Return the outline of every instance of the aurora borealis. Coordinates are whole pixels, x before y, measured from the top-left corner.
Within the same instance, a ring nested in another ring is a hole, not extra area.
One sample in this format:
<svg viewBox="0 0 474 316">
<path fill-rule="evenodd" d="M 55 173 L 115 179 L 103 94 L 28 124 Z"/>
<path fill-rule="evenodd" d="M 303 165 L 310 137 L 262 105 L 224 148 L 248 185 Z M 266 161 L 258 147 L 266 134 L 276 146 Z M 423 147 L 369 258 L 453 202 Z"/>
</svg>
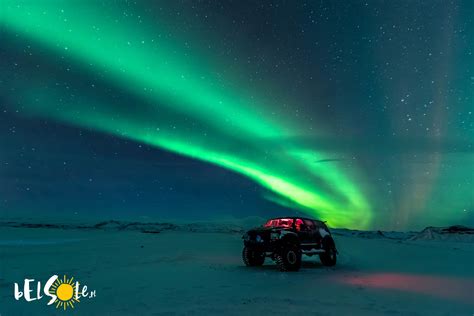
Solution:
<svg viewBox="0 0 474 316">
<path fill-rule="evenodd" d="M 1 58 L 2 80 L 1 97 L 6 130 L 1 143 L 5 148 L 1 173 L 12 187 L 2 189 L 4 209 L 12 213 L 20 212 L 28 207 L 18 201 L 30 198 L 31 177 L 41 176 L 43 183 L 36 183 L 37 199 L 46 206 L 58 203 L 44 175 L 51 172 L 48 154 L 25 154 L 37 160 L 38 169 L 26 171 L 28 177 L 19 179 L 19 170 L 30 165 L 14 158 L 20 152 L 54 141 L 65 148 L 79 141 L 77 137 L 65 137 L 75 130 L 86 130 L 90 138 L 109 137 L 120 144 L 113 148 L 103 139 L 104 155 L 132 152 L 130 143 L 152 150 L 157 159 L 173 161 L 184 158 L 183 163 L 206 171 L 204 178 L 211 178 L 223 168 L 232 172 L 227 177 L 237 177 L 243 188 L 223 189 L 218 181 L 204 188 L 190 181 L 188 189 L 203 204 L 194 212 L 226 215 L 225 207 L 234 203 L 231 199 L 222 201 L 225 210 L 206 209 L 206 200 L 228 195 L 246 196 L 255 183 L 259 189 L 258 195 L 271 202 L 265 207 L 287 208 L 327 220 L 331 226 L 358 228 L 380 227 L 407 228 L 425 224 L 444 224 L 474 221 L 472 184 L 474 171 L 472 146 L 473 126 L 473 51 L 472 4 L 466 2 L 451 6 L 442 2 L 423 4 L 408 2 L 390 5 L 377 2 L 353 4 L 272 2 L 268 4 L 221 2 L 111 2 L 3 1 L 0 7 L 2 46 Z M 178 216 L 184 206 L 179 203 L 158 203 L 152 196 L 161 188 L 146 184 L 147 197 L 138 205 L 154 204 L 149 216 Z M 185 183 L 188 179 L 178 177 L 175 165 L 154 176 Z M 113 170 L 98 164 L 96 168 L 87 170 L 87 182 Z M 102 182 L 88 191 L 105 191 L 114 177 L 102 176 Z M 241 210 L 249 209 L 261 216 L 251 201 L 240 203 Z M 87 151 L 79 152 L 71 160 L 87 161 Z M 133 174 L 146 174 L 150 172 L 145 162 Z M 408 13 L 402 22 L 394 20 L 400 12 Z M 108 197 L 114 205 L 114 191 L 109 189 Z M 353 18 L 353 11 L 360 13 L 365 19 Z M 113 208 L 99 211 L 113 216 Z M 423 8 L 433 14 L 420 17 Z M 153 161 L 153 155 L 147 154 L 143 161 Z M 131 189 L 124 194 L 135 195 L 135 190 Z M 71 212 L 54 206 L 58 212 Z M 80 194 L 73 194 L 74 198 L 83 200 Z M 91 207 L 81 202 L 81 209 Z"/>
</svg>

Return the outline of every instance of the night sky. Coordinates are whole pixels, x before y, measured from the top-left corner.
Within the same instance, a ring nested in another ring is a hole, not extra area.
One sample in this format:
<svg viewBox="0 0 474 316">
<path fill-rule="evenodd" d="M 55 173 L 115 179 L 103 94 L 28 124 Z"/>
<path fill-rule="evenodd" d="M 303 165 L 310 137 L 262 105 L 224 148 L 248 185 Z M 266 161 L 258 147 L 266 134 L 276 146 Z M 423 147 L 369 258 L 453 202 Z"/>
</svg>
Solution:
<svg viewBox="0 0 474 316">
<path fill-rule="evenodd" d="M 52 1 L 2 1 L 0 7 L 0 209 L 3 217 L 83 219 L 88 218 L 178 219 L 193 220 L 254 216 L 268 217 L 296 213 L 327 220 L 331 226 L 356 228 L 415 229 L 431 225 L 474 224 L 474 1 Z"/>
</svg>

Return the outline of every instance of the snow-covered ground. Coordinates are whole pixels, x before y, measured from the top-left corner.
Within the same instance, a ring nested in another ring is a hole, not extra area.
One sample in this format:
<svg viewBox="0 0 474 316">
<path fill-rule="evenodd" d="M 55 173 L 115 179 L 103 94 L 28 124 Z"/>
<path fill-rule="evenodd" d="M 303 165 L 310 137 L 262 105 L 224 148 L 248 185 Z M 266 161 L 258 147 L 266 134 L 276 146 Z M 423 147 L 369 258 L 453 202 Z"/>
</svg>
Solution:
<svg viewBox="0 0 474 316">
<path fill-rule="evenodd" d="M 280 273 L 269 259 L 261 268 L 246 268 L 241 261 L 241 237 L 242 223 L 216 225 L 209 222 L 189 225 L 173 224 L 134 224 L 119 222 L 106 222 L 101 225 L 37 226 L 6 222 L 0 225 L 0 312 L 1 316 L 16 315 L 65 315 L 71 313 L 81 315 L 278 315 L 474 315 L 474 243 L 422 237 L 415 233 L 360 232 L 347 230 L 333 230 L 340 254 L 336 268 L 324 268 L 317 257 L 305 258 L 302 269 L 295 273 Z M 23 300 L 17 301 L 13 298 L 13 284 L 27 278 L 45 281 L 53 274 L 72 276 L 96 292 L 96 298 L 81 300 L 73 310 L 63 311 L 46 305 L 46 298 L 28 303 Z"/>
</svg>

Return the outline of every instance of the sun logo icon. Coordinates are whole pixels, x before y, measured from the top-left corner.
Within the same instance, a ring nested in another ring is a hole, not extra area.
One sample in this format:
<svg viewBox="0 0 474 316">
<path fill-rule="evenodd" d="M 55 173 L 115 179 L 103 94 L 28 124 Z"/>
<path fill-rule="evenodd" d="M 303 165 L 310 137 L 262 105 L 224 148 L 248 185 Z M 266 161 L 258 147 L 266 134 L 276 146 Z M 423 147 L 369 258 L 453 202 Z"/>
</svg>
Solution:
<svg viewBox="0 0 474 316">
<path fill-rule="evenodd" d="M 63 308 L 65 311 L 69 307 L 74 308 L 75 303 L 80 301 L 75 297 L 74 293 L 76 292 L 76 285 L 73 281 L 74 278 L 72 277 L 68 279 L 66 275 L 64 275 L 63 279 L 59 278 L 54 282 L 50 289 L 50 293 L 56 295 L 57 299 L 53 302 L 56 304 L 56 308 Z"/>
</svg>

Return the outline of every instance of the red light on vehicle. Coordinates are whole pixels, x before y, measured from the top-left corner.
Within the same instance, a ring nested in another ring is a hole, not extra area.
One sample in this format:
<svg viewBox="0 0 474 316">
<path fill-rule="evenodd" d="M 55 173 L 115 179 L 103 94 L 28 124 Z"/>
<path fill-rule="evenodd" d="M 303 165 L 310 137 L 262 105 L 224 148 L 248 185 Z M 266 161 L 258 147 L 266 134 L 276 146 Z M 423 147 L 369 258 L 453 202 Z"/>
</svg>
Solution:
<svg viewBox="0 0 474 316">
<path fill-rule="evenodd" d="M 264 226 L 267 227 L 276 227 L 291 228 L 293 224 L 293 219 L 291 218 L 282 218 L 278 219 L 273 219 L 268 221 Z"/>
</svg>

